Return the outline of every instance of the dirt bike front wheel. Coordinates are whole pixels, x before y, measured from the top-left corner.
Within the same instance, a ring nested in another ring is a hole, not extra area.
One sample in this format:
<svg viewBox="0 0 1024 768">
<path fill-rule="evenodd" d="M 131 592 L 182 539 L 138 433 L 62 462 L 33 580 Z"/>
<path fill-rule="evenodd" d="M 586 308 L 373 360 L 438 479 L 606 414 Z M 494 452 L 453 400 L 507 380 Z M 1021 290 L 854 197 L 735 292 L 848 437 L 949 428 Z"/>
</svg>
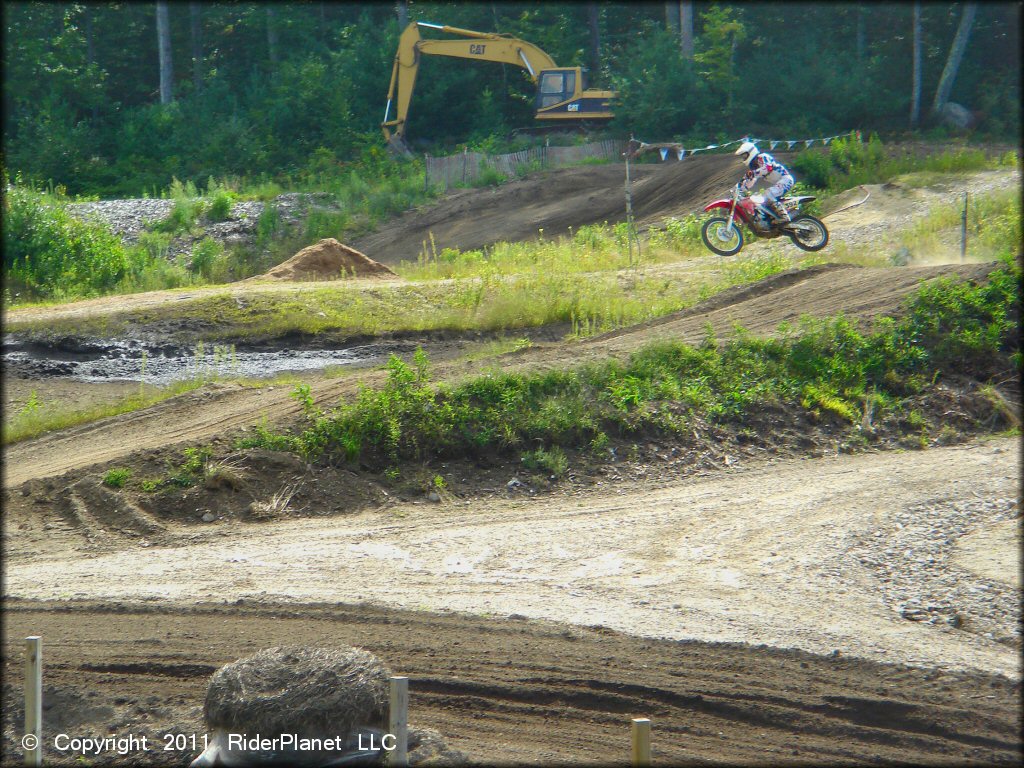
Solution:
<svg viewBox="0 0 1024 768">
<path fill-rule="evenodd" d="M 701 233 L 703 242 L 710 250 L 719 255 L 730 256 L 739 252 L 743 245 L 743 234 L 734 220 L 730 226 L 728 219 L 720 217 L 714 217 L 707 220 L 702 227 Z"/>
<path fill-rule="evenodd" d="M 794 216 L 791 223 L 785 226 L 785 231 L 795 245 L 803 250 L 813 252 L 821 250 L 827 245 L 829 238 L 828 230 L 820 220 L 807 214 Z"/>
</svg>

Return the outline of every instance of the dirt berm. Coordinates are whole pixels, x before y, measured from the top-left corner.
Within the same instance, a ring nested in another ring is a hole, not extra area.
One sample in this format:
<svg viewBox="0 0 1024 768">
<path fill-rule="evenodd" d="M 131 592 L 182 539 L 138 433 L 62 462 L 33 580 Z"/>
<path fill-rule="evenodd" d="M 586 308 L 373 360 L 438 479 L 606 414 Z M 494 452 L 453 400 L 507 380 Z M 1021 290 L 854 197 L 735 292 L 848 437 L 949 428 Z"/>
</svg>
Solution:
<svg viewBox="0 0 1024 768">
<path fill-rule="evenodd" d="M 512 242 L 555 237 L 586 224 L 622 222 L 626 218 L 625 163 L 570 168 L 538 177 L 532 176 L 493 188 L 464 190 L 453 194 L 438 203 L 408 212 L 381 227 L 379 231 L 353 241 L 354 247 L 387 265 L 416 260 L 421 252 L 454 248 L 461 250 L 477 249 L 501 241 Z M 636 222 L 641 230 L 670 216 L 683 216 L 701 210 L 708 202 L 725 195 L 741 176 L 741 168 L 732 155 L 713 155 L 660 164 L 631 164 L 632 206 Z"/>
</svg>

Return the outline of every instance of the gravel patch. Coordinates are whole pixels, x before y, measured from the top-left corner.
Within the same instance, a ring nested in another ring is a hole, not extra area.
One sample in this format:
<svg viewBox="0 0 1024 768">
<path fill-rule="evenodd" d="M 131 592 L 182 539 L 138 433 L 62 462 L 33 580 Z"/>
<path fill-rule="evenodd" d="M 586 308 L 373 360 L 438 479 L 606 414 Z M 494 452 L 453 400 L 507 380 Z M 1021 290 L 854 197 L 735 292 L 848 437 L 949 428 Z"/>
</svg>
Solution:
<svg viewBox="0 0 1024 768">
<path fill-rule="evenodd" d="M 68 211 L 77 218 L 105 223 L 127 245 L 137 245 L 142 234 L 170 215 L 175 202 L 165 199 L 121 199 L 69 204 Z M 168 248 L 167 257 L 173 259 L 185 255 L 190 256 L 195 244 L 206 238 L 212 238 L 225 247 L 250 244 L 255 241 L 258 222 L 267 205 L 261 201 L 241 201 L 234 204 L 227 219 L 220 222 L 201 221 L 193 232 L 175 235 Z M 277 197 L 269 204 L 277 210 L 282 225 L 287 228 L 296 226 L 313 210 L 340 212 L 340 208 L 329 194 L 286 193 Z"/>
<path fill-rule="evenodd" d="M 1019 502 L 1008 498 L 979 498 L 967 501 L 937 501 L 913 505 L 887 518 L 884 525 L 870 529 L 852 540 L 844 561 L 860 563 L 876 579 L 884 602 L 904 619 L 972 633 L 1015 648 L 1021 648 L 1021 591 L 998 581 L 986 579 L 956 564 L 953 557 L 959 539 L 999 522 L 1020 518 Z"/>
</svg>

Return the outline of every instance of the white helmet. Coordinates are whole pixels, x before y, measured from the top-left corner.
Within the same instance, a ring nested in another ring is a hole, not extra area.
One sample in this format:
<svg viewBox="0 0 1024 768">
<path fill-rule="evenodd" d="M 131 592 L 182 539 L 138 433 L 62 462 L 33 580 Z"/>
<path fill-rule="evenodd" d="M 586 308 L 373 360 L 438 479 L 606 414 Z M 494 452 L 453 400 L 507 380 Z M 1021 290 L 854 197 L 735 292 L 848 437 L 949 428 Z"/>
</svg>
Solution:
<svg viewBox="0 0 1024 768">
<path fill-rule="evenodd" d="M 734 154 L 741 157 L 740 158 L 748 168 L 752 167 L 753 159 L 759 154 L 759 150 L 754 143 L 747 141 L 741 144 Z"/>
</svg>

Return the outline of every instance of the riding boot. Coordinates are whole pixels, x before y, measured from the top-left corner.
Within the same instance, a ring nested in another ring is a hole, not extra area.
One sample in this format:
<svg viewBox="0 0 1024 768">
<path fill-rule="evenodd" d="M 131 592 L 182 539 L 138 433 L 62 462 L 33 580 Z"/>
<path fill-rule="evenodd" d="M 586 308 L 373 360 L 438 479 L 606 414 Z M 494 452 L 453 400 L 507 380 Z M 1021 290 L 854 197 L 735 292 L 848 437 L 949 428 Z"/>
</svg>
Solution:
<svg viewBox="0 0 1024 768">
<path fill-rule="evenodd" d="M 778 219 L 785 222 L 791 221 L 789 214 L 782 202 L 778 200 L 774 200 L 767 203 L 768 206 Z"/>
</svg>

